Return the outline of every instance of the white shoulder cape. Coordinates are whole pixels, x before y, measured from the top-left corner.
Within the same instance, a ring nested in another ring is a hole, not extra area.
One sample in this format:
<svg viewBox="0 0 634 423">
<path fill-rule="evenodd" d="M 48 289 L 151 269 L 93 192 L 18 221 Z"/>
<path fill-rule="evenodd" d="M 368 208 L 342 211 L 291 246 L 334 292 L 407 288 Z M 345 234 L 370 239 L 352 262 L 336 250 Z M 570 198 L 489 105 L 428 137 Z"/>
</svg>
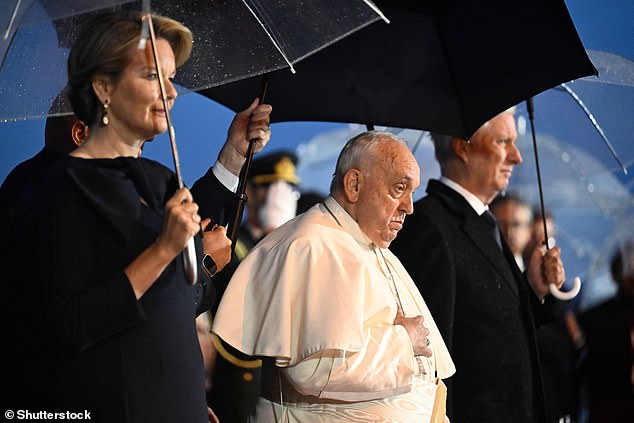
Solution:
<svg viewBox="0 0 634 423">
<path fill-rule="evenodd" d="M 339 224 L 321 203 L 264 237 L 240 264 L 224 293 L 213 323 L 213 331 L 229 344 L 248 355 L 275 357 L 279 366 L 293 366 L 312 354 L 328 349 L 335 349 L 354 352 L 362 349 L 367 332 L 367 323 L 393 325 L 396 309 L 392 299 L 376 293 L 373 284 L 377 284 L 376 267 L 369 261 L 371 249 Z M 430 313 L 415 285 L 397 258 L 384 248 L 385 257 L 405 284 L 408 295 L 418 309 L 415 313 L 423 315 L 433 341 L 438 376 L 444 379 L 455 372 L 455 367 Z M 335 214 L 343 213 L 350 218 L 331 197 L 325 203 L 338 209 Z"/>
</svg>

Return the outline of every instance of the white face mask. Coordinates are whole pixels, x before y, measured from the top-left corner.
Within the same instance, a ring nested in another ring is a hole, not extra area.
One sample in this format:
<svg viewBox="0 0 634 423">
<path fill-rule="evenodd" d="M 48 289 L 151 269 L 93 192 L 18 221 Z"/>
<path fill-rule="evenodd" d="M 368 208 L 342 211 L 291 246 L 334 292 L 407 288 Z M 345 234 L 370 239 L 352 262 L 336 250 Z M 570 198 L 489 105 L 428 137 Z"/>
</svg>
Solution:
<svg viewBox="0 0 634 423">
<path fill-rule="evenodd" d="M 292 185 L 284 181 L 276 181 L 269 186 L 264 204 L 258 209 L 258 217 L 262 229 L 266 232 L 273 230 L 295 217 L 297 208 L 298 192 L 294 189 Z"/>
</svg>

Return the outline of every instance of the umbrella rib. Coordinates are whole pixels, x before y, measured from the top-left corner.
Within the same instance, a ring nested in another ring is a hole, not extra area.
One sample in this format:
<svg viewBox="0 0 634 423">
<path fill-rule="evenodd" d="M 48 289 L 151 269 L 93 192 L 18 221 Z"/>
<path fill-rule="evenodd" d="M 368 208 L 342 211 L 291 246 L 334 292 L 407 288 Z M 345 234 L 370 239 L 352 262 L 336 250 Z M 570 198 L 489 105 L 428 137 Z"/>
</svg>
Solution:
<svg viewBox="0 0 634 423">
<path fill-rule="evenodd" d="M 617 162 L 620 166 L 624 174 L 627 175 L 627 169 L 622 162 L 619 157 L 616 151 L 600 126 L 593 115 L 578 95 L 565 83 L 561 83 L 560 85 L 576 102 L 584 112 L 587 116 L 599 134 L 609 150 Z"/>
<path fill-rule="evenodd" d="M 416 142 L 411 151 L 413 155 L 415 153 L 423 138 L 425 134 L 425 131 L 421 131 L 421 132 Z"/>
<path fill-rule="evenodd" d="M 385 23 L 389 24 L 391 22 L 390 21 L 377 6 L 370 1 L 368 0 L 363 0 L 366 5 L 372 9 Z"/>
<path fill-rule="evenodd" d="M 286 62 L 288 65 L 292 73 L 295 74 L 296 72 L 291 62 L 278 44 L 276 40 L 268 30 L 259 17 L 245 0 L 243 0 L 243 3 L 248 9 L 260 25 L 267 35 L 274 46 Z"/>
<path fill-rule="evenodd" d="M 4 40 L 7 40 L 11 31 L 11 29 L 17 16 L 17 13 L 20 7 L 21 1 L 22 0 L 18 0 L 15 6 L 9 22 L 5 32 L 3 36 Z"/>
</svg>

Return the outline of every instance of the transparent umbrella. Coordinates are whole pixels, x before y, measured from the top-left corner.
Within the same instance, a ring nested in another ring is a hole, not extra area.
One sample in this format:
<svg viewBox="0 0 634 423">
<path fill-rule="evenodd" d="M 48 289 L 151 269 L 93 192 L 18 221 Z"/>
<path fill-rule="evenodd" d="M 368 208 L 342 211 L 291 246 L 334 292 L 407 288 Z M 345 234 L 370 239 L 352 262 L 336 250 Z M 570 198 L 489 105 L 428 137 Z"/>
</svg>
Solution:
<svg viewBox="0 0 634 423">
<path fill-rule="evenodd" d="M 366 130 L 365 125 L 355 124 L 341 125 L 341 128 L 319 134 L 306 142 L 300 143 L 297 147 L 298 160 L 297 173 L 302 181 L 302 191 L 316 191 L 324 195 L 328 194 L 330 185 L 338 156 L 348 139 Z M 381 126 L 374 129 L 390 132 L 395 134 L 407 142 L 419 165 L 421 172 L 421 181 L 420 188 L 415 191 L 413 197 L 415 201 L 425 195 L 426 182 L 431 178 L 436 178 L 440 176 L 440 168 L 434 156 L 434 148 L 428 132 L 419 130 L 385 127 Z"/>
<path fill-rule="evenodd" d="M 368 0 L 309 0 L 300 2 L 289 0 L 271 2 L 256 0 L 158 0 L 151 2 L 151 11 L 179 20 L 191 29 L 194 35 L 194 47 L 190 61 L 179 71 L 176 82 L 185 89 L 194 90 L 220 85 L 250 76 L 287 68 L 293 69 L 296 63 L 364 27 L 382 18 L 381 12 Z M 14 19 L 5 19 L 7 39 L 3 38 L 1 51 L 3 58 L 0 73 L 0 121 L 15 120 L 70 112 L 70 106 L 61 102 L 49 113 L 51 102 L 66 84 L 66 59 L 70 48 L 79 30 L 94 11 L 96 2 L 39 0 L 29 2 L 28 8 L 18 2 Z M 107 8 L 142 9 L 141 1 L 110 1 L 100 2 L 103 10 Z M 254 92 L 252 98 L 261 93 Z"/>
<path fill-rule="evenodd" d="M 545 182 L 543 189 L 543 197 L 546 209 L 553 215 L 557 230 L 556 242 L 562 249 L 562 256 L 568 276 L 581 276 L 582 284 L 580 304 L 592 303 L 611 294 L 612 285 L 606 278 L 609 272 L 609 256 L 617 246 L 618 234 L 623 234 L 627 226 L 622 225 L 634 211 L 634 199 L 632 188 L 628 183 L 634 180 L 630 174 L 627 178 L 620 178 L 607 166 L 602 163 L 605 157 L 595 157 L 574 144 L 571 140 L 560 139 L 549 134 L 539 133 L 537 135 L 542 177 Z M 537 207 L 540 201 L 535 169 L 535 159 L 530 135 L 524 132 L 517 141 L 525 163 L 515 168 L 509 188 Z M 571 284 L 567 282 L 564 289 L 571 289 Z"/>
<path fill-rule="evenodd" d="M 634 232 L 634 220 L 627 220 L 634 212 L 634 176 L 620 177 L 615 171 L 614 161 L 598 137 L 593 140 L 603 152 L 603 156 L 595 156 L 575 145 L 575 139 L 561 139 L 540 131 L 537 135 L 543 178 L 546 182 L 543 193 L 547 211 L 553 214 L 557 228 L 556 244 L 562 249 L 562 258 L 569 278 L 563 287 L 566 292 L 572 288 L 574 277 L 579 276 L 583 282 L 581 296 L 578 300 L 581 304 L 593 303 L 613 293 L 613 285 L 606 279 L 610 253 L 618 246 L 623 234 Z M 338 154 L 347 139 L 365 130 L 364 125 L 346 125 L 335 131 L 321 134 L 298 146 L 297 151 L 300 159 L 297 171 L 302 181 L 302 189 L 318 191 L 327 194 Z M 520 134 L 517 143 L 524 160 L 523 164 L 516 166 L 508 190 L 515 192 L 536 208 L 539 204 L 539 192 L 535 169 L 535 158 L 530 135 L 527 131 L 525 116 L 518 112 L 518 127 Z M 405 139 L 418 161 L 421 171 L 421 186 L 414 194 L 415 201 L 423 197 L 428 180 L 440 176 L 439 166 L 434 157 L 434 149 L 427 131 L 407 129 L 377 127 L 376 129 L 392 132 Z"/>
<path fill-rule="evenodd" d="M 191 59 L 179 73 L 176 82 L 189 89 L 196 90 L 287 67 L 294 72 L 293 64 L 383 17 L 380 11 L 368 0 L 316 0 L 300 2 L 289 0 L 271 3 L 257 0 L 219 0 L 155 1 L 152 5 L 147 0 L 116 6 L 129 10 L 142 9 L 144 13 L 144 28 L 142 40 L 150 40 L 154 54 L 155 67 L 160 68 L 155 48 L 150 11 L 176 19 L 190 28 L 195 37 Z M 63 64 L 78 33 L 90 17 L 93 7 L 86 1 L 86 7 L 70 10 L 50 0 L 31 2 L 28 9 L 22 9 L 18 2 L 7 28 L 0 74 L 0 120 L 12 120 L 40 116 L 66 114 L 72 112 L 70 107 L 64 100 L 51 105 L 52 101 L 67 83 Z M 193 242 L 191 238 L 184 254 L 185 269 L 191 284 L 197 280 Z M 165 107 L 174 164 L 179 186 L 183 185 L 174 133 L 168 107 Z M 253 151 L 251 143 L 241 184 L 239 216 L 245 201 L 243 190 Z M 167 102 L 160 70 L 159 83 L 164 102 Z M 237 216 L 232 229 L 232 240 L 236 240 Z M 253 97 L 262 93 L 254 92 Z"/>
<path fill-rule="evenodd" d="M 555 97 L 544 102 L 545 104 L 556 105 L 557 109 L 552 111 L 554 119 L 545 119 L 552 124 L 561 124 L 561 118 L 568 118 L 568 127 L 562 132 L 564 139 L 573 139 L 572 145 L 592 152 L 593 157 L 611 157 L 623 173 L 627 175 L 627 166 L 624 162 L 598 122 L 594 110 L 603 113 L 607 122 L 623 123 L 632 121 L 621 112 L 631 112 L 633 108 L 632 96 L 634 92 L 632 82 L 632 65 L 627 59 L 611 54 L 603 52 L 596 52 L 595 57 L 607 75 L 603 78 L 584 78 L 579 80 L 579 87 L 571 88 L 575 81 L 569 84 L 563 83 L 554 89 L 546 91 L 543 95 L 547 97 L 551 94 L 557 93 L 559 87 L 563 92 L 565 98 Z M 535 156 L 535 165 L 539 198 L 539 204 L 543 214 L 545 210 L 541 173 L 535 124 L 534 101 L 532 97 L 525 102 L 526 110 L 531 127 L 532 143 Z M 554 285 L 550 286 L 552 294 L 561 299 L 573 299 L 580 290 L 580 280 L 577 276 L 573 287 L 568 293 L 563 293 L 557 290 Z M 587 119 L 579 120 L 578 116 L 562 110 L 567 106 L 578 106 Z M 578 94 L 579 88 L 583 89 L 586 81 L 589 89 L 594 88 L 595 92 L 590 91 L 582 95 Z M 585 101 L 600 100 L 604 104 L 587 105 Z M 592 172 L 592 167 L 589 162 L 584 173 Z M 605 147 L 603 154 L 595 149 L 599 146 Z M 544 220 L 544 232 L 548 238 L 547 226 Z M 624 128 L 619 128 L 615 133 L 619 136 Z M 612 121 L 608 120 L 606 116 L 612 116 Z M 579 160 L 585 156 L 578 154 Z M 605 161 L 595 160 L 605 165 Z M 588 139 L 586 145 L 581 142 Z M 620 141 L 627 141 L 621 137 Z M 585 127 L 582 122 L 587 122 Z"/>
<path fill-rule="evenodd" d="M 583 163 L 584 174 L 602 172 L 606 169 L 623 171 L 634 164 L 634 143 L 631 138 L 634 131 L 634 120 L 630 118 L 634 112 L 634 62 L 622 56 L 603 51 L 588 50 L 588 55 L 599 72 L 599 76 L 584 77 L 555 87 L 539 94 L 533 98 L 535 113 L 535 125 L 538 132 L 549 134 L 568 141 L 566 144 L 577 148 L 595 159 L 593 163 Z M 529 119 L 524 102 L 518 106 L 518 115 Z"/>
</svg>

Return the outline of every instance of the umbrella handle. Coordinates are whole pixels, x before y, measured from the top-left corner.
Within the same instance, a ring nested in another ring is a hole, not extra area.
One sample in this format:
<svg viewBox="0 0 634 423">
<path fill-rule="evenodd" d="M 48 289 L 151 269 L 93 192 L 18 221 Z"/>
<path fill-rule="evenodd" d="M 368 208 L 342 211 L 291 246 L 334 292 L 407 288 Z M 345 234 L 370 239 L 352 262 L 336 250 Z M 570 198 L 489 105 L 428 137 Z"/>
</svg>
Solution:
<svg viewBox="0 0 634 423">
<path fill-rule="evenodd" d="M 555 284 L 549 284 L 549 289 L 551 294 L 556 298 L 562 300 L 568 300 L 572 299 L 576 297 L 580 291 L 581 285 L 581 280 L 579 276 L 576 276 L 573 280 L 573 287 L 569 291 L 565 292 L 558 289 Z"/>
</svg>

